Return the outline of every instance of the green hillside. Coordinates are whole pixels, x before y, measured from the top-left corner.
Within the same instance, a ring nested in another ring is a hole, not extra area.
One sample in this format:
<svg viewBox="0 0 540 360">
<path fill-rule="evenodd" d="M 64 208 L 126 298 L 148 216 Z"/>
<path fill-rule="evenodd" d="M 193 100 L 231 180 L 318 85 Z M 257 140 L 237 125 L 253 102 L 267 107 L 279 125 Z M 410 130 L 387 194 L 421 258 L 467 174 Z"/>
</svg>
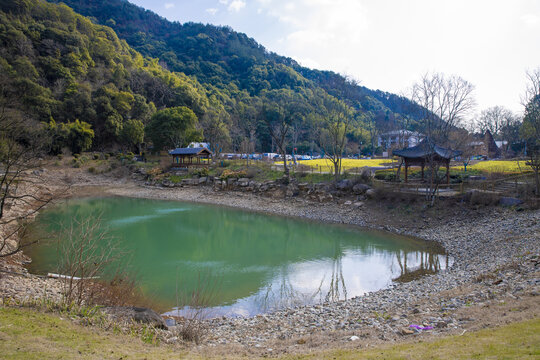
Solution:
<svg viewBox="0 0 540 360">
<path fill-rule="evenodd" d="M 64 2 L 80 13 L 93 18 L 98 22 L 110 26 L 135 49 L 144 55 L 158 58 L 168 69 L 194 76 L 211 92 L 219 92 L 220 98 L 239 131 L 231 133 L 233 143 L 238 144 L 243 137 L 248 135 L 239 122 L 245 121 L 245 114 L 243 110 L 259 103 L 267 91 L 284 89 L 299 93 L 311 103 L 321 103 L 320 97 L 329 94 L 352 106 L 363 119 L 355 125 L 364 129 L 376 126 L 379 131 L 400 127 L 405 117 L 412 120 L 407 122 L 413 130 L 420 113 L 419 108 L 407 99 L 390 93 L 370 90 L 353 82 L 334 72 L 313 70 L 301 66 L 291 59 L 269 52 L 253 39 L 228 27 L 221 27 L 190 22 L 182 24 L 169 21 L 149 11 L 123 0 L 95 0 L 85 1 L 65 0 Z M 352 131 L 349 135 L 349 141 L 368 143 L 370 135 Z M 267 148 L 268 144 L 263 134 L 257 134 L 259 147 Z M 302 125 L 299 132 L 303 134 L 312 134 L 307 123 Z M 310 142 L 307 136 L 301 136 L 300 142 Z"/>
<path fill-rule="evenodd" d="M 90 149 L 103 150 L 118 147 L 134 149 L 143 142 L 156 144 L 164 148 L 186 145 L 191 140 L 207 140 L 220 150 L 247 151 L 274 151 L 268 121 L 273 117 L 286 117 L 290 127 L 286 140 L 289 151 L 293 146 L 300 152 L 319 150 L 319 139 L 325 116 L 339 107 L 353 119 L 348 131 L 349 153 L 358 151 L 358 144 L 372 142 L 377 132 L 397 126 L 405 118 L 414 127 L 415 107 L 406 99 L 358 86 L 335 73 L 302 68 L 293 60 L 270 53 L 252 39 L 229 28 L 191 23 L 183 24 L 169 22 L 153 13 L 121 0 L 86 1 L 65 1 L 88 18 L 78 14 L 64 4 L 49 3 L 43 0 L 14 0 L 0 3 L 0 79 L 3 103 L 38 122 L 45 124 L 53 143 L 51 152 L 56 153 L 69 146 L 74 153 Z"/>
<path fill-rule="evenodd" d="M 94 147 L 98 148 L 129 141 L 129 128 L 143 128 L 157 109 L 174 106 L 187 106 L 200 116 L 207 111 L 209 100 L 203 87 L 194 79 L 179 73 L 172 73 L 162 68 L 155 59 L 145 58 L 117 36 L 112 29 L 93 23 L 64 5 L 55 5 L 40 1 L 4 1 L 0 5 L 0 69 L 3 100 L 26 115 L 38 121 L 55 124 L 74 124 L 77 119 L 88 124 L 95 133 Z"/>
</svg>

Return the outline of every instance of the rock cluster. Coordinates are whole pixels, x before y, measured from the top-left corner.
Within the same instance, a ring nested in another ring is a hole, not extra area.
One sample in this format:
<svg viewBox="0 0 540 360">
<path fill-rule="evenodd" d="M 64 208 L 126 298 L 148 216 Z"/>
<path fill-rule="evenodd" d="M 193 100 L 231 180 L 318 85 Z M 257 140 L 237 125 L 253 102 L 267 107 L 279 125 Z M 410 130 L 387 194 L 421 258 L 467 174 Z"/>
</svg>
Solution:
<svg viewBox="0 0 540 360">
<path fill-rule="evenodd" d="M 202 177 L 195 176 L 195 177 L 183 179 L 179 182 L 174 183 L 167 179 L 162 180 L 158 182 L 152 181 L 146 181 L 145 186 L 160 186 L 168 188 L 178 188 L 198 186 L 209 186 L 215 191 L 238 191 L 260 195 L 271 198 L 278 199 L 295 197 L 299 197 L 314 201 L 321 203 L 327 203 L 332 201 L 336 198 L 341 198 L 346 197 L 356 199 L 355 203 L 375 194 L 369 185 L 352 181 L 348 179 L 342 180 L 335 184 L 323 183 L 312 184 L 308 183 L 299 183 L 295 181 L 290 182 L 283 180 L 258 182 L 248 178 L 223 178 L 210 176 Z"/>
</svg>

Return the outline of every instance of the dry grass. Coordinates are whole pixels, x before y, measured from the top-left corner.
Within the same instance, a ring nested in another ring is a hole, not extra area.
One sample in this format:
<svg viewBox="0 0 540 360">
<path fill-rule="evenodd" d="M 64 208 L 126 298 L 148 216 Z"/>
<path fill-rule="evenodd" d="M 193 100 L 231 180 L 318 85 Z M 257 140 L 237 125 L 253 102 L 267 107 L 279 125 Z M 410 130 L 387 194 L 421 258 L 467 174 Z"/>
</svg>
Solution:
<svg viewBox="0 0 540 360">
<path fill-rule="evenodd" d="M 0 308 L 0 358 L 5 359 L 125 359 L 162 359 L 179 357 L 179 353 L 174 353 L 171 348 L 153 346 L 145 344 L 139 339 L 125 335 L 116 335 L 109 333 L 99 333 L 93 329 L 76 325 L 68 319 L 49 314 L 43 314 L 29 309 Z"/>
<path fill-rule="evenodd" d="M 155 346 L 143 343 L 140 339 L 125 335 L 116 334 L 109 332 L 99 333 L 89 328 L 76 325 L 67 319 L 26 309 L 10 308 L 0 308 L 0 352 L 2 359 L 56 359 L 60 358 L 79 359 L 144 359 L 193 358 L 207 358 L 199 353 L 188 352 L 168 345 Z M 284 355 L 281 359 L 414 359 L 418 358 L 439 359 L 503 358 L 514 359 L 538 358 L 540 354 L 540 319 L 533 319 L 489 329 L 436 339 L 426 339 L 415 340 L 411 337 L 410 342 L 394 345 L 385 345 L 367 349 L 357 349 L 317 352 L 306 355 Z M 243 351 L 224 353 L 209 353 L 215 358 L 246 358 L 240 355 Z"/>
</svg>

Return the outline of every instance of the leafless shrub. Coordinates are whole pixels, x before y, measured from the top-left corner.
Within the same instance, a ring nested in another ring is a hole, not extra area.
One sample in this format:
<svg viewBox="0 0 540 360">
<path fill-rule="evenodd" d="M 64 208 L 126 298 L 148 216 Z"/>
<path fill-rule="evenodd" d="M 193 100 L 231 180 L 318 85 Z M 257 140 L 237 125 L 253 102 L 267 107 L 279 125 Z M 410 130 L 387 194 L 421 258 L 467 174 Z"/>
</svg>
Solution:
<svg viewBox="0 0 540 360">
<path fill-rule="evenodd" d="M 211 273 L 203 274 L 199 273 L 196 286 L 191 292 L 183 293 L 179 287 L 178 278 L 177 280 L 176 291 L 178 315 L 182 315 L 181 322 L 178 326 L 178 335 L 185 341 L 199 343 L 208 332 L 208 326 L 203 320 L 211 316 L 211 311 L 210 307 L 214 304 L 219 292 L 219 282 L 217 278 L 213 277 Z"/>
<path fill-rule="evenodd" d="M 95 303 L 98 298 L 103 299 L 103 293 L 104 285 L 98 286 L 98 279 L 103 277 L 107 268 L 122 259 L 125 254 L 118 246 L 115 240 L 102 225 L 100 217 L 89 216 L 83 219 L 74 219 L 57 234 L 58 240 L 58 272 L 62 280 L 64 302 L 80 305 L 84 303 Z M 116 279 L 125 279 L 124 273 L 118 269 Z M 126 281 L 125 286 L 129 284 L 129 288 L 133 289 L 133 284 Z"/>
</svg>

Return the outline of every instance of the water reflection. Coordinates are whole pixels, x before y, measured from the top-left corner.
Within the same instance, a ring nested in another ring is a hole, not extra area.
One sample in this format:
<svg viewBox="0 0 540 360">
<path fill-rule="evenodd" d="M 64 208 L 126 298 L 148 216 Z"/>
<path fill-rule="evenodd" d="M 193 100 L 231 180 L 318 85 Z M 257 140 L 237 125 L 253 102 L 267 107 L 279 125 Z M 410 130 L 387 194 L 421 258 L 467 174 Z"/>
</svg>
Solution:
<svg viewBox="0 0 540 360">
<path fill-rule="evenodd" d="M 386 287 L 392 282 L 408 282 L 428 274 L 433 274 L 450 266 L 452 261 L 448 256 L 430 251 L 397 251 L 390 257 L 381 255 L 374 261 L 351 251 L 342 253 L 336 246 L 336 253 L 334 257 L 285 265 L 276 270 L 270 282 L 253 295 L 238 300 L 234 303 L 226 306 L 208 307 L 205 317 L 228 316 L 250 316 L 303 305 L 329 303 L 348 299 L 348 296 L 356 297 Z M 177 308 L 166 314 L 178 316 L 188 316 L 192 309 L 187 307 L 179 309 Z M 384 267 L 380 264 L 389 261 L 390 266 L 386 267 L 391 276 L 385 276 Z"/>
<path fill-rule="evenodd" d="M 442 249 L 429 246 L 422 241 L 379 232 L 360 231 L 356 228 L 323 224 L 273 216 L 268 216 L 218 207 L 139 199 L 114 198 L 73 200 L 55 208 L 49 209 L 38 216 L 35 227 L 53 230 L 56 223 L 69 223 L 73 215 L 82 217 L 98 212 L 112 232 L 133 255 L 133 270 L 140 274 L 141 288 L 145 294 L 169 309 L 177 305 L 177 287 L 187 295 L 198 289 L 198 274 L 214 274 L 221 288 L 217 297 L 207 304 L 213 315 L 245 316 L 305 304 L 332 302 L 357 296 L 386 287 L 394 281 L 407 281 L 421 274 L 432 273 L 448 267 L 449 261 Z M 55 268 L 58 252 L 41 244 L 33 250 L 32 272 L 45 273 Z"/>
</svg>

